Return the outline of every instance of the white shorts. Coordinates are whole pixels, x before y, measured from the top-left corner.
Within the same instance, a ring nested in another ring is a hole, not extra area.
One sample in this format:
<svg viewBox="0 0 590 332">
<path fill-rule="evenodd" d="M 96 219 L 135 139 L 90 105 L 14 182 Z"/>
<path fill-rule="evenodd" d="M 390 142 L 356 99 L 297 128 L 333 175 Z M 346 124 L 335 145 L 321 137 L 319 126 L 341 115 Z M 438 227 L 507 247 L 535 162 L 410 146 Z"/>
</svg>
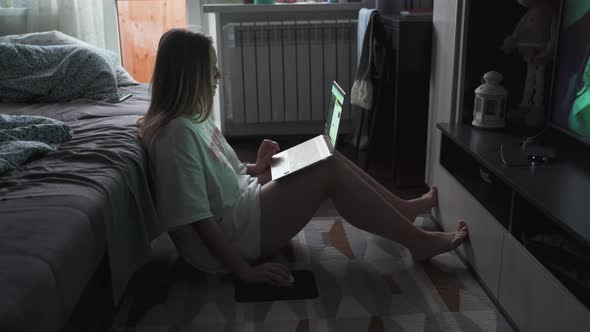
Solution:
<svg viewBox="0 0 590 332">
<path fill-rule="evenodd" d="M 247 261 L 252 262 L 259 258 L 261 252 L 260 237 L 260 185 L 256 177 L 251 177 L 246 188 L 241 195 L 234 207 L 226 212 L 219 222 L 219 224 L 231 243 L 233 243 Z M 170 231 L 170 236 L 181 256 L 197 269 L 210 273 L 227 273 L 228 271 L 226 267 L 209 253 L 208 249 L 199 237 L 198 233 L 193 230 L 191 225 L 184 225 Z"/>
</svg>

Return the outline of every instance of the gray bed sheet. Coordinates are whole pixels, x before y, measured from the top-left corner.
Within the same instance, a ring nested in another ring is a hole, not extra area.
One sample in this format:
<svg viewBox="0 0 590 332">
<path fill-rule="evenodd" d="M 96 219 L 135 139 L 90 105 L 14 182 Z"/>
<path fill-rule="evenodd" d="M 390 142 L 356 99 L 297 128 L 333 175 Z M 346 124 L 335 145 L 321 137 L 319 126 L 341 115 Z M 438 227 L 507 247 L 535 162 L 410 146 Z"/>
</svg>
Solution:
<svg viewBox="0 0 590 332">
<path fill-rule="evenodd" d="M 158 220 L 149 190 L 148 172 L 145 152 L 136 138 L 136 120 L 148 110 L 148 85 L 142 85 L 121 89 L 133 93 L 132 97 L 123 103 L 111 104 L 89 100 L 77 100 L 66 103 L 36 104 L 0 104 L 0 113 L 41 115 L 66 122 L 74 132 L 73 139 L 62 144 L 58 150 L 35 160 L 29 161 L 17 169 L 0 177 L 0 331 L 57 331 L 68 318 L 87 283 L 98 266 L 104 254 L 108 252 L 113 284 L 113 298 L 118 302 L 132 274 L 149 258 L 151 240 L 165 230 Z"/>
</svg>

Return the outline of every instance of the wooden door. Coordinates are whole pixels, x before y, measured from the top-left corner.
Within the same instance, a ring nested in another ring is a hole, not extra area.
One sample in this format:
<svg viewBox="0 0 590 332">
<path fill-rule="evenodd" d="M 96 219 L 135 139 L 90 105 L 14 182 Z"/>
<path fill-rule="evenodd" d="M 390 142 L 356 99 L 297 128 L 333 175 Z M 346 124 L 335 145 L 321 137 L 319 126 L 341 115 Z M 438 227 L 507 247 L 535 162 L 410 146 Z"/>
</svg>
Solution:
<svg viewBox="0 0 590 332">
<path fill-rule="evenodd" d="M 117 0 L 117 6 L 123 67 L 138 81 L 143 83 L 151 81 L 159 39 L 163 33 L 173 28 L 182 28 L 187 27 L 187 19 L 186 0 Z"/>
</svg>

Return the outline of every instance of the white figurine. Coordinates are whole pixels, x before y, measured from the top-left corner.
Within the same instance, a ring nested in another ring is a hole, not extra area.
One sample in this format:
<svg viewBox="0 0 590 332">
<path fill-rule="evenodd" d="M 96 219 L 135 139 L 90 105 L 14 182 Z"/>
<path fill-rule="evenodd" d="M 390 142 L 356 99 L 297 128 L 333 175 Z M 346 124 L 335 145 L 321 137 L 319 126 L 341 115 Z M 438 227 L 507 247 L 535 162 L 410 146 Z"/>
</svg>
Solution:
<svg viewBox="0 0 590 332">
<path fill-rule="evenodd" d="M 521 102 L 513 117 L 518 118 L 524 117 L 525 126 L 536 127 L 543 123 L 545 114 L 544 99 L 545 73 L 546 66 L 553 58 L 556 47 L 558 28 L 558 0 L 517 0 L 519 4 L 529 9 L 520 20 L 513 33 L 505 39 L 502 48 L 507 53 L 512 53 L 516 48 L 527 64 L 526 79 Z"/>
</svg>

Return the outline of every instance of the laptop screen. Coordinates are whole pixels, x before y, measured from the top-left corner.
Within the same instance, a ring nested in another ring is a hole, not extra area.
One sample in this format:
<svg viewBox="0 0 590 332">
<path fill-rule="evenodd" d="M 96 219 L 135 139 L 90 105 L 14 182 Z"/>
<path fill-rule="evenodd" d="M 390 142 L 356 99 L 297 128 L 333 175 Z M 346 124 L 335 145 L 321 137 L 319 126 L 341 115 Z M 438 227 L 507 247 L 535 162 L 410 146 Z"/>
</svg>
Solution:
<svg viewBox="0 0 590 332">
<path fill-rule="evenodd" d="M 340 123 L 341 116 L 345 93 L 336 82 L 333 82 L 331 92 L 330 107 L 326 124 L 326 128 L 325 133 L 329 138 L 333 148 L 336 144 L 337 136 Z"/>
</svg>

